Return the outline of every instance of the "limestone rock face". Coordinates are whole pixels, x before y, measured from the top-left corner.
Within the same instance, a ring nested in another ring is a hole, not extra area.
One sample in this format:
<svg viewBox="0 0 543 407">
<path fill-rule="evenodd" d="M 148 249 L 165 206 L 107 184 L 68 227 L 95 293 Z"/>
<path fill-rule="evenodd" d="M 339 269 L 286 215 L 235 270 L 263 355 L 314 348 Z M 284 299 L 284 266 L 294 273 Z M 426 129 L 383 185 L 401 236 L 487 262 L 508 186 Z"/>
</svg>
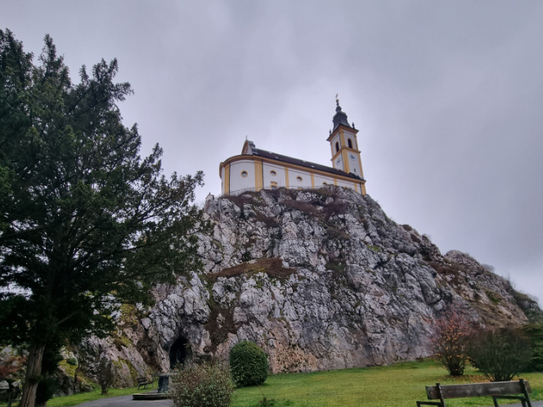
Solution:
<svg viewBox="0 0 543 407">
<path fill-rule="evenodd" d="M 528 321 L 523 309 L 531 308 L 531 315 L 541 315 L 541 310 L 528 298 L 522 303 L 508 282 L 490 271 L 468 255 L 455 251 L 442 255 L 437 247 L 411 227 L 393 223 L 371 197 L 336 187 L 327 187 L 320 190 L 303 191 L 291 190 L 264 191 L 216 199 L 211 197 L 206 201 L 205 212 L 214 225 L 213 235 L 201 237 L 200 255 L 204 265 L 203 271 L 180 279 L 175 287 L 156 287 L 157 303 L 132 325 L 121 330 L 131 340 L 111 350 L 113 359 L 128 358 L 134 370 L 141 374 L 153 369 L 168 370 L 172 360 L 227 358 L 230 348 L 242 339 L 256 342 L 269 356 L 272 373 L 322 370 L 385 364 L 430 355 L 429 338 L 433 322 L 442 312 L 453 307 L 473 321 L 489 326 L 518 326 Z"/>
</svg>

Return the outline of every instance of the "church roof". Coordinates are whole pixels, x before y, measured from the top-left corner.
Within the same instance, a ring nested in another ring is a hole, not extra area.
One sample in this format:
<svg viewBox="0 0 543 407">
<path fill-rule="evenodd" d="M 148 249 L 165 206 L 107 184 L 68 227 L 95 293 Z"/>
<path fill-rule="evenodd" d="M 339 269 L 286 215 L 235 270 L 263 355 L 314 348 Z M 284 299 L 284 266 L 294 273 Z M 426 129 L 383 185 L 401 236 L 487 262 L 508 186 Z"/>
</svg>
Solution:
<svg viewBox="0 0 543 407">
<path fill-rule="evenodd" d="M 251 147 L 247 153 L 257 156 L 300 166 L 333 174 L 358 180 L 364 181 L 364 179 L 352 173 L 347 173 L 341 170 L 315 163 L 295 158 L 290 157 L 272 152 L 267 151 L 256 148 L 252 142 L 249 142 Z"/>
<path fill-rule="evenodd" d="M 339 100 L 336 99 L 337 106 L 336 109 L 336 113 L 333 118 L 333 131 L 340 125 L 342 125 L 350 128 L 354 128 L 354 123 L 352 127 L 348 122 L 346 113 L 342 111 L 341 107 L 339 104 Z"/>
</svg>

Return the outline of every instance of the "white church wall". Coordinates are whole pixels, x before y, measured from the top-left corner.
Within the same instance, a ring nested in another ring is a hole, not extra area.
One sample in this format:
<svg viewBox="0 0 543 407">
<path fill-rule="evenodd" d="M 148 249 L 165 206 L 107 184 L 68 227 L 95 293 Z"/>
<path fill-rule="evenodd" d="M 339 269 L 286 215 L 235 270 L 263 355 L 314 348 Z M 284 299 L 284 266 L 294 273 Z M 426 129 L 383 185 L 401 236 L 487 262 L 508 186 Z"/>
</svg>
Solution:
<svg viewBox="0 0 543 407">
<path fill-rule="evenodd" d="M 340 180 L 338 180 L 337 185 L 342 187 L 346 187 L 352 189 L 354 189 L 354 184 L 353 182 L 349 182 Z"/>
<path fill-rule="evenodd" d="M 311 178 L 311 174 L 308 172 L 293 169 L 289 169 L 289 188 L 312 188 Z"/>
<path fill-rule="evenodd" d="M 264 162 L 263 167 L 263 183 L 265 189 L 270 189 L 273 181 L 276 183 L 278 188 L 286 186 L 285 167 L 284 166 L 276 165 Z M 275 175 L 272 174 L 272 171 L 275 172 Z"/>
<path fill-rule="evenodd" d="M 231 163 L 230 168 L 230 191 L 233 192 L 244 189 L 255 188 L 255 166 L 253 160 L 239 160 Z M 244 177 L 242 174 L 245 172 L 247 175 Z"/>
<path fill-rule="evenodd" d="M 334 185 L 334 180 L 332 177 L 328 177 L 316 174 L 314 177 L 315 188 L 319 188 L 323 186 L 325 184 L 330 185 Z"/>
<path fill-rule="evenodd" d="M 286 187 L 295 189 L 300 188 L 304 189 L 309 188 L 320 188 L 324 185 L 336 185 L 356 190 L 360 192 L 359 188 L 355 188 L 355 181 L 340 180 L 331 173 L 329 177 L 326 173 L 314 173 L 311 170 L 306 171 L 299 169 L 293 169 L 288 164 L 278 163 L 277 164 L 264 161 L 262 164 L 262 174 L 263 188 L 268 189 Z M 229 172 L 229 192 L 235 194 L 245 190 L 254 190 L 256 185 L 255 162 L 251 159 L 234 161 L 230 163 Z M 223 184 L 226 180 L 226 170 L 224 166 L 220 171 Z M 357 159 L 353 164 L 358 173 L 359 164 Z M 223 193 L 226 185 L 222 184 Z M 288 172 L 284 169 L 288 167 Z M 313 173 L 313 183 L 311 175 Z"/>
</svg>

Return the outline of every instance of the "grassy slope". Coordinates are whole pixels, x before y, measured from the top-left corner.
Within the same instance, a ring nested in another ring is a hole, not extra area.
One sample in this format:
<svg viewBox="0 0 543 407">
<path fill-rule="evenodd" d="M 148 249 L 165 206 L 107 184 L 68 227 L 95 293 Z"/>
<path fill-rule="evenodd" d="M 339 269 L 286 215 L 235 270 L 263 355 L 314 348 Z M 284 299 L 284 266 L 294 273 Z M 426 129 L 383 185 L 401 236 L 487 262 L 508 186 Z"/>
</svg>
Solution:
<svg viewBox="0 0 543 407">
<path fill-rule="evenodd" d="M 487 381 L 476 371 L 468 369 L 463 377 L 451 378 L 442 367 L 431 361 L 423 362 L 407 362 L 388 366 L 309 373 L 271 375 L 261 389 L 257 387 L 244 388 L 236 390 L 233 407 L 261 407 L 262 391 L 268 400 L 273 400 L 273 407 L 347 407 L 351 406 L 376 407 L 416 407 L 415 400 L 426 400 L 425 386 L 439 382 L 443 384 L 478 382 Z M 99 389 L 94 392 L 55 398 L 46 403 L 48 407 L 66 407 L 101 398 Z M 543 373 L 527 373 L 520 376 L 529 381 L 533 391 L 531 398 L 535 400 L 543 400 Z M 471 399 L 457 399 L 450 402 L 453 407 L 489 406 L 493 405 L 491 398 L 473 398 Z M 139 392 L 135 387 L 130 389 L 110 389 L 108 397 L 131 394 Z"/>
</svg>

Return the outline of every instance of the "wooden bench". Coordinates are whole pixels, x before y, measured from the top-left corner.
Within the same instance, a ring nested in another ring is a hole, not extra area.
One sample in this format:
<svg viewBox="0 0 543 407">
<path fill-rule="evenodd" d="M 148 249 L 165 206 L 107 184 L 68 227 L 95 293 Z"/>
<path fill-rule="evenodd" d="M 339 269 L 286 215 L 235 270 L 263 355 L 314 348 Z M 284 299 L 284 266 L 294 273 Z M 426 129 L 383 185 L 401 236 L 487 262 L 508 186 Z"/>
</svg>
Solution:
<svg viewBox="0 0 543 407">
<path fill-rule="evenodd" d="M 138 391 L 143 385 L 143 389 L 146 389 L 148 385 L 151 385 L 151 389 L 154 382 L 154 379 L 150 379 L 149 381 L 146 377 L 139 377 L 137 378 L 138 386 Z"/>
<path fill-rule="evenodd" d="M 441 386 L 439 382 L 434 386 L 426 386 L 426 391 L 428 400 L 441 400 L 439 401 L 417 401 L 417 407 L 424 405 L 431 405 L 435 406 L 446 407 L 445 399 L 492 396 L 495 407 L 499 407 L 497 399 L 509 399 L 520 400 L 523 407 L 532 407 L 529 395 L 531 389 L 528 381 L 521 379 L 518 381 L 513 381 L 449 385 Z"/>
</svg>

